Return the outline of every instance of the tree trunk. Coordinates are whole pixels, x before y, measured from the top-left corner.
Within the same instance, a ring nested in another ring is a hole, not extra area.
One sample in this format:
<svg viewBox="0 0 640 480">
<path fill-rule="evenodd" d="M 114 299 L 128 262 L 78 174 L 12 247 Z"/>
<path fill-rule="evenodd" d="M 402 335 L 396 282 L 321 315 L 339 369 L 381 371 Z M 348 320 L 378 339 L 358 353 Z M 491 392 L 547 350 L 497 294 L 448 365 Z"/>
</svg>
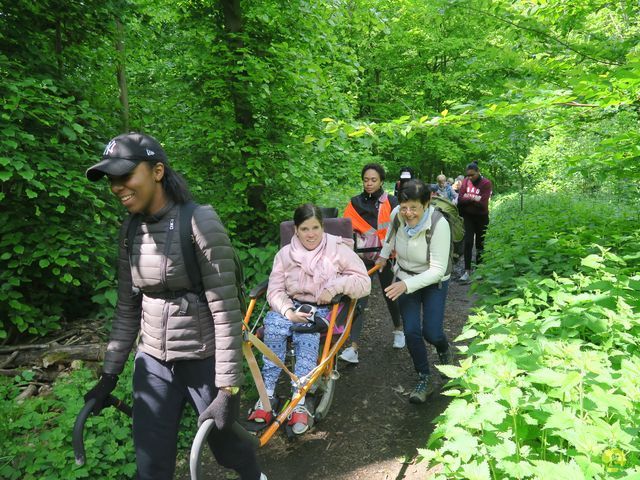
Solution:
<svg viewBox="0 0 640 480">
<path fill-rule="evenodd" d="M 55 51 L 57 63 L 57 73 L 59 78 L 62 78 L 63 72 L 62 44 L 62 26 L 60 18 L 56 18 L 56 26 L 55 30 L 56 34 L 55 39 Z"/>
<path fill-rule="evenodd" d="M 232 73 L 237 70 L 237 65 L 243 63 L 243 50 L 244 45 L 242 37 L 243 29 L 242 10 L 239 0 L 221 0 L 220 3 L 223 11 L 224 25 L 226 32 L 225 38 L 230 52 L 230 63 L 227 68 L 229 74 L 228 81 L 231 99 L 234 107 L 235 119 L 238 125 L 238 143 L 240 147 L 240 156 L 245 167 L 250 164 L 249 160 L 251 155 L 248 151 L 255 151 L 255 148 L 242 148 L 254 146 L 255 142 L 252 138 L 254 123 L 252 108 L 248 96 L 247 83 L 241 74 Z M 255 222 L 264 221 L 261 213 L 265 213 L 267 209 L 263 196 L 264 184 L 254 184 L 248 186 L 246 191 L 247 203 L 255 215 L 252 220 L 253 224 L 252 230 L 260 235 L 262 227 L 255 228 Z M 261 178 L 261 172 L 258 172 L 257 178 Z"/>
<path fill-rule="evenodd" d="M 121 132 L 126 133 L 130 131 L 129 121 L 129 114 L 128 93 L 125 64 L 126 65 L 124 34 L 124 29 L 122 24 L 119 19 L 115 18 L 116 32 L 116 42 L 115 46 L 117 54 L 117 78 L 119 89 L 119 97 L 121 105 L 121 110 L 120 114 L 121 122 Z"/>
</svg>

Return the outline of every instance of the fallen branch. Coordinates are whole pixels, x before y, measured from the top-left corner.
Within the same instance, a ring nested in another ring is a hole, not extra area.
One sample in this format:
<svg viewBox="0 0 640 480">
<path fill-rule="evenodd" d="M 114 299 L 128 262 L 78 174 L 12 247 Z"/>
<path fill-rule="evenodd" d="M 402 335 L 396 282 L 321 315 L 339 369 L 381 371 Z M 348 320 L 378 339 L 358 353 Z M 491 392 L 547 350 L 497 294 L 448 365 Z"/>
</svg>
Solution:
<svg viewBox="0 0 640 480">
<path fill-rule="evenodd" d="M 47 367 L 55 363 L 70 362 L 73 360 L 98 361 L 103 360 L 106 349 L 104 342 L 99 344 L 65 345 L 48 345 L 45 351 L 18 351 L 19 354 L 13 358 L 10 363 L 8 359 L 2 362 L 2 367 L 24 365 L 40 365 Z"/>
<path fill-rule="evenodd" d="M 47 349 L 53 346 L 53 345 L 57 345 L 60 341 L 76 334 L 78 330 L 71 330 L 49 342 L 40 344 L 26 344 L 20 345 L 6 346 L 0 347 L 0 354 L 2 354 L 17 351 L 38 350 Z"/>
<path fill-rule="evenodd" d="M 28 398 L 36 394 L 37 392 L 37 386 L 34 384 L 29 384 L 27 388 L 20 393 L 15 399 L 16 403 L 21 403 Z"/>
<path fill-rule="evenodd" d="M 0 364 L 0 369 L 2 369 L 6 367 L 12 363 L 19 354 L 19 352 L 18 351 L 14 351 L 8 358 L 1 363 Z"/>
</svg>

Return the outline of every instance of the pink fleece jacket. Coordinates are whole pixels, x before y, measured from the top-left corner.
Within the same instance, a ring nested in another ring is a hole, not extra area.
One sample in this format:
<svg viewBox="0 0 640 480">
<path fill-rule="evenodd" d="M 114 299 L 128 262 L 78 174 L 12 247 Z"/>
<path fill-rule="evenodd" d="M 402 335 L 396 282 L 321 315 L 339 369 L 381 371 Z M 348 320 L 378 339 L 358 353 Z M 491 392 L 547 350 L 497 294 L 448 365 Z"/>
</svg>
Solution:
<svg viewBox="0 0 640 480">
<path fill-rule="evenodd" d="M 313 250 L 307 250 L 294 235 L 290 244 L 283 247 L 276 255 L 269 279 L 267 298 L 271 309 L 284 315 L 287 309 L 293 308 L 293 299 L 305 302 L 317 303 L 317 299 L 324 289 L 328 290 L 332 295 L 345 294 L 352 298 L 360 298 L 370 294 L 371 281 L 363 262 L 353 250 L 353 241 L 325 233 L 320 245 Z"/>
</svg>

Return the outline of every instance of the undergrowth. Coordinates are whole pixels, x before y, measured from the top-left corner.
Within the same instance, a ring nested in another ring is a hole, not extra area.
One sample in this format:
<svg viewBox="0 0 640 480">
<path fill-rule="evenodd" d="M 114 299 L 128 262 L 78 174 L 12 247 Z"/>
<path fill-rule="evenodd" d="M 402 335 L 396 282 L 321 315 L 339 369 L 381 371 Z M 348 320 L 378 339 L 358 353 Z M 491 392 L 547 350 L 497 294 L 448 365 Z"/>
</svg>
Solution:
<svg viewBox="0 0 640 480">
<path fill-rule="evenodd" d="M 445 393 L 455 398 L 437 421 L 437 426 L 420 456 L 442 470 L 435 479 L 546 479 L 550 478 L 593 479 L 640 478 L 638 428 L 640 417 L 640 257 L 640 232 L 637 228 L 637 205 L 613 206 L 603 199 L 542 195 L 531 198 L 522 212 L 516 198 L 505 198 L 493 208 L 483 263 L 478 270 L 479 279 L 474 288 L 479 300 L 474 313 L 458 340 L 472 339 L 459 366 L 439 367 L 453 378 Z"/>
</svg>

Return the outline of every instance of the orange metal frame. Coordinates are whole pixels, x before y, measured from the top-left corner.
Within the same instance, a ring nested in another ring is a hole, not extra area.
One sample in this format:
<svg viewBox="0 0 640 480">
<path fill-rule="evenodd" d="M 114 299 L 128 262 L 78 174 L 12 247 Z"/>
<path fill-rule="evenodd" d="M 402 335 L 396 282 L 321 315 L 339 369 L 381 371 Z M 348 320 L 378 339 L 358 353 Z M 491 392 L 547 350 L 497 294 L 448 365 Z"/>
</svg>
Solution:
<svg viewBox="0 0 640 480">
<path fill-rule="evenodd" d="M 311 388 L 320 377 L 328 377 L 334 369 L 337 353 L 349 337 L 353 319 L 356 304 L 357 300 L 351 299 L 349 305 L 344 332 L 338 338 L 336 342 L 332 341 L 334 335 L 326 335 L 321 355 L 318 362 L 319 368 L 314 369 L 314 373 L 285 406 L 280 413 L 266 429 L 262 431 L 259 437 L 260 441 L 260 446 L 264 446 L 271 438 L 278 429 L 285 423 L 295 407 Z M 251 298 L 245 317 L 243 324 L 243 328 L 248 328 L 249 321 L 257 303 L 257 298 Z M 334 304 L 331 311 L 330 322 L 327 332 L 333 332 L 338 312 L 338 304 Z M 376 265 L 367 272 L 370 276 L 380 268 Z M 250 341 L 244 342 L 252 346 Z"/>
</svg>

